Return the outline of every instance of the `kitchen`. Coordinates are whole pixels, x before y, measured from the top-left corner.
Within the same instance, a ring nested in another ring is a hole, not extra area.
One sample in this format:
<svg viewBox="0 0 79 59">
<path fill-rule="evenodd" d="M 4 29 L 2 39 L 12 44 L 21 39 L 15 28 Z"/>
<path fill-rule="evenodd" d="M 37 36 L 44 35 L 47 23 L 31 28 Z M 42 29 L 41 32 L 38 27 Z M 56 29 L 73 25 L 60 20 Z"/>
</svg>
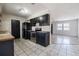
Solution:
<svg viewBox="0 0 79 59">
<path fill-rule="evenodd" d="M 1 46 L 2 46 L 4 47 L 0 50 L 1 54 L 0 55 L 2 54 L 3 55 L 12 55 L 13 57 L 14 53 L 14 40 L 15 42 L 18 38 L 19 41 L 19 39 L 23 39 L 28 40 L 28 39 L 29 38 L 24 38 L 28 36 L 28 33 L 26 32 L 23 33 L 23 29 L 27 30 L 24 28 L 29 25 L 23 25 L 23 23 L 27 23 L 29 22 L 25 19 L 27 18 L 17 16 L 15 15 L 7 14 L 5 11 L 4 13 L 5 9 L 3 8 L 4 10 L 1 11 L 1 17 L 0 15 L 1 19 L 0 25 L 1 23 L 0 27 L 0 31 L 1 35 L 0 33 L 1 44 L 0 42 Z M 34 38 L 32 38 L 35 33 L 36 34 L 39 35 L 35 37 L 37 41 L 38 42 L 33 42 L 37 44 L 37 43 L 44 46 L 48 46 L 50 43 L 50 23 L 49 19 L 50 19 L 49 16 L 48 12 L 47 11 L 49 10 L 44 10 L 46 11 L 41 11 L 38 13 L 36 13 L 32 16 L 28 18 L 29 20 L 32 19 L 33 21 L 30 22 L 34 22 L 35 21 L 36 23 L 31 23 L 31 27 L 32 25 L 30 32 L 30 37 L 31 39 L 29 39 L 30 42 L 31 40 L 34 41 L 32 39 Z M 44 16 L 44 18 L 48 19 L 47 20 L 46 22 L 44 19 L 43 23 L 44 21 L 44 24 L 40 23 L 37 22 L 41 22 L 39 20 L 37 21 L 34 20 L 36 19 L 33 20 L 33 18 L 40 18 L 43 16 Z M 45 40 L 41 43 L 41 39 L 40 41 L 41 37 L 39 40 L 39 36 L 40 38 L 42 33 L 44 35 L 43 39 L 47 39 Z M 19 10 L 21 11 L 21 10 L 25 12 L 25 9 L 21 7 Z M 5 6 L 9 6 L 7 5 L 9 4 L 5 4 L 5 5 L 4 7 L 6 8 Z M 17 24 L 17 20 L 18 22 L 19 20 L 18 27 Z M 7 11 L 9 9 L 6 9 L 6 10 Z M 34 15 L 39 14 L 36 16 Z M 36 31 L 35 30 L 38 32 L 34 33 Z M 13 19 L 14 23 L 12 21 Z M 37 29 L 37 30 L 35 29 L 36 27 Z M 23 37 L 24 34 L 25 37 Z M 43 15 L 48 15 L 46 16 Z M 0 9 L 2 9 L 1 7 Z M 45 17 L 49 17 L 47 18 Z M 15 27 L 17 26 L 17 28 Z M 46 37 L 48 38 L 45 38 Z M 6 51 L 8 52 L 5 52 Z"/>
</svg>

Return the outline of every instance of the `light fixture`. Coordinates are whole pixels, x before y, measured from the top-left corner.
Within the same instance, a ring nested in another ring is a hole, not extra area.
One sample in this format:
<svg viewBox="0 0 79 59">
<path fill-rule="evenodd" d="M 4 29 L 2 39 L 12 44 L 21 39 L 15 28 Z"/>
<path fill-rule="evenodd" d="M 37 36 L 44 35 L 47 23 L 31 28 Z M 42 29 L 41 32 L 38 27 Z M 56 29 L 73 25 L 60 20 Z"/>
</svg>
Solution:
<svg viewBox="0 0 79 59">
<path fill-rule="evenodd" d="M 43 19 L 43 17 L 39 17 L 39 20 L 42 21 Z"/>
<path fill-rule="evenodd" d="M 24 8 L 22 8 L 18 10 L 20 11 L 18 12 L 23 13 L 28 13 L 28 10 Z"/>
</svg>

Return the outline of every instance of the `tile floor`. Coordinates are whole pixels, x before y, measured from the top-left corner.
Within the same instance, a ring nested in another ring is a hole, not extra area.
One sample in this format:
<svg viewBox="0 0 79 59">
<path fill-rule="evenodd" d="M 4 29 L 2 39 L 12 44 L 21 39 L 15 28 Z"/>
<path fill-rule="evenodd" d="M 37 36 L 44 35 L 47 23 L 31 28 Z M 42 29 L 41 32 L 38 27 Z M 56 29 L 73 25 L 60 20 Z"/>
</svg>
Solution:
<svg viewBox="0 0 79 59">
<path fill-rule="evenodd" d="M 49 47 L 44 47 L 31 41 L 23 39 L 19 39 L 15 40 L 14 49 L 14 55 L 17 56 L 79 56 L 79 39 L 76 37 L 72 37 L 62 36 L 52 35 L 51 45 L 47 46 Z"/>
</svg>

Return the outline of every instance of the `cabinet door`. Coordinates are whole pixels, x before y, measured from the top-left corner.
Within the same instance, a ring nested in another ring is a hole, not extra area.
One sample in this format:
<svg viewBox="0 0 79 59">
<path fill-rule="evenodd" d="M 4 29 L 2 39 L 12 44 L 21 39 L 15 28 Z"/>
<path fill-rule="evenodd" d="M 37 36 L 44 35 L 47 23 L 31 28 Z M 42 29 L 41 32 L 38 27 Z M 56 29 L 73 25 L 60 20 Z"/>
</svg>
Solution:
<svg viewBox="0 0 79 59">
<path fill-rule="evenodd" d="M 30 31 L 26 30 L 25 33 L 25 37 L 26 39 L 30 39 Z"/>
<path fill-rule="evenodd" d="M 49 44 L 48 33 L 36 33 L 36 43 L 41 44 L 39 45 L 47 46 Z"/>
<path fill-rule="evenodd" d="M 14 40 L 12 40 L 10 41 L 0 42 L 0 56 L 14 56 Z"/>
<path fill-rule="evenodd" d="M 25 38 L 25 29 L 22 29 L 22 37 Z"/>
</svg>

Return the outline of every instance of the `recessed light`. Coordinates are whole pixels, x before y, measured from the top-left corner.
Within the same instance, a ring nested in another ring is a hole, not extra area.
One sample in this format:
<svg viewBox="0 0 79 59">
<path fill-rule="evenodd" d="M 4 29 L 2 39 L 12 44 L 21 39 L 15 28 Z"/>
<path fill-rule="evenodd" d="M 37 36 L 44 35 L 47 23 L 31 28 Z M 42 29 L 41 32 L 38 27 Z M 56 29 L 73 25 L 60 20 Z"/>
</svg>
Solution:
<svg viewBox="0 0 79 59">
<path fill-rule="evenodd" d="M 43 18 L 44 17 L 39 17 L 39 21 L 40 19 L 42 22 Z"/>
</svg>

